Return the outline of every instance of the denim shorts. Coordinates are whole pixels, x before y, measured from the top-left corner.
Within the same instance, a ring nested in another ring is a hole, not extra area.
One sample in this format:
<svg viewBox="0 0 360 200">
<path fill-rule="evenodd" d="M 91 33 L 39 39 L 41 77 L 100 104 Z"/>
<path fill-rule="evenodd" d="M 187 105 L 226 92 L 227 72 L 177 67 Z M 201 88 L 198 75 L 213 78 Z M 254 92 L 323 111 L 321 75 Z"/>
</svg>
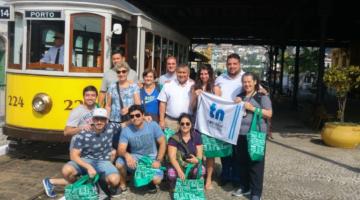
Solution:
<svg viewBox="0 0 360 200">
<path fill-rule="evenodd" d="M 120 164 L 121 165 L 125 166 L 125 167 L 127 171 L 127 172 L 131 173 L 131 174 L 135 172 L 136 169 L 132 169 L 128 167 L 126 162 L 124 158 L 123 157 L 119 157 L 116 159 L 116 163 Z M 164 176 L 164 172 L 160 169 L 156 169 L 156 171 L 154 177 L 154 178 L 163 179 Z M 137 162 L 141 156 L 142 157 L 141 155 L 135 154 L 131 154 L 132 158 L 133 157 Z"/>
<path fill-rule="evenodd" d="M 84 158 L 81 158 L 83 161 L 89 163 L 96 171 L 100 176 L 104 176 L 106 177 L 112 174 L 119 174 L 117 169 L 110 161 L 104 160 L 96 160 Z M 77 173 L 77 175 L 82 175 L 87 174 L 87 170 L 79 165 L 75 162 L 74 161 L 70 161 L 66 164 L 68 164 L 72 166 L 76 169 Z"/>
</svg>

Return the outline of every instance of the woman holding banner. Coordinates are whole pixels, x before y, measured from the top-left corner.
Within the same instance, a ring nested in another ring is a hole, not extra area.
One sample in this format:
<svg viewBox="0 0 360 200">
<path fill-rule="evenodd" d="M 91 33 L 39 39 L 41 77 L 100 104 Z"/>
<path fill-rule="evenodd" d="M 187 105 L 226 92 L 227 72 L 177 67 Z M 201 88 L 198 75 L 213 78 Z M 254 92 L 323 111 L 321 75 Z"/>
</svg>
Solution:
<svg viewBox="0 0 360 200">
<path fill-rule="evenodd" d="M 263 187 L 264 166 L 265 152 L 265 141 L 267 129 L 266 119 L 270 119 L 272 116 L 272 105 L 269 96 L 260 94 L 259 92 L 259 79 L 254 73 L 248 72 L 242 76 L 243 93 L 239 94 L 236 100 L 238 102 L 244 102 L 244 106 L 246 110 L 246 115 L 243 116 L 240 132 L 234 154 L 235 161 L 238 167 L 241 183 L 241 187 L 232 192 L 232 196 L 241 196 L 251 194 L 250 200 L 260 200 Z M 253 133 L 253 128 L 258 126 L 251 127 L 254 115 L 262 117 L 259 120 L 260 130 L 256 132 L 261 132 L 264 134 L 263 155 L 260 159 L 254 159 L 251 152 L 248 147 L 249 136 L 250 132 Z"/>
<path fill-rule="evenodd" d="M 214 72 L 210 64 L 205 64 L 200 67 L 198 75 L 195 84 L 192 89 L 192 92 L 191 107 L 193 111 L 193 116 L 196 116 L 197 105 L 197 101 L 198 97 L 201 93 L 202 92 L 206 92 L 214 94 L 218 96 L 221 96 L 221 92 L 220 87 L 214 85 L 215 80 L 214 73 Z M 215 161 L 215 157 L 212 156 L 208 154 L 207 149 L 207 144 L 204 143 L 204 152 L 206 156 L 206 171 L 207 171 L 205 188 L 206 190 L 214 188 L 212 186 L 212 176 L 214 169 Z M 216 140 L 216 139 L 203 134 L 201 134 L 203 141 Z"/>
</svg>

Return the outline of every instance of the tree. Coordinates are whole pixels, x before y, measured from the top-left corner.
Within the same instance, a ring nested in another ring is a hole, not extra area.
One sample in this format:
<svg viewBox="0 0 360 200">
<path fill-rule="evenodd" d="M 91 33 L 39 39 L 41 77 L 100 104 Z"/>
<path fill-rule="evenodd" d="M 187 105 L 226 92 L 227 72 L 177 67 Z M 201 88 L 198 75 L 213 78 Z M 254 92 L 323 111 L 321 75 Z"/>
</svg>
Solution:
<svg viewBox="0 0 360 200">
<path fill-rule="evenodd" d="M 360 84 L 360 67 L 358 66 L 350 66 L 348 67 L 332 67 L 327 70 L 326 71 L 324 75 L 324 82 L 326 86 L 335 90 L 338 102 L 338 108 L 337 115 L 338 119 L 342 122 L 344 122 L 344 116 L 348 93 L 353 89 L 359 88 Z"/>
</svg>

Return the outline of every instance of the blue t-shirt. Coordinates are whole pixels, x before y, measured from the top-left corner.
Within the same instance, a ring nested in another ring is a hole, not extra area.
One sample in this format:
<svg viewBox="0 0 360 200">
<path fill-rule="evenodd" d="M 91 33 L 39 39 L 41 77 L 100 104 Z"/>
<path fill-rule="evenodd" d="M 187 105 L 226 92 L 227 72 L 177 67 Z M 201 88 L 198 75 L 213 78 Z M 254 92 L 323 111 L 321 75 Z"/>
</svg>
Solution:
<svg viewBox="0 0 360 200">
<path fill-rule="evenodd" d="M 157 149 L 156 142 L 160 137 L 164 136 L 163 132 L 160 127 L 156 122 L 150 121 L 152 122 L 144 122 L 144 124 L 143 128 L 139 129 L 138 129 L 132 124 L 124 128 L 120 136 L 119 143 L 122 144 L 127 144 L 129 145 L 131 150 L 130 153 L 133 154 L 139 155 L 140 157 L 145 155 L 149 156 L 154 159 L 156 159 L 155 158 L 157 154 Z"/>
<path fill-rule="evenodd" d="M 145 114 L 155 115 L 159 115 L 159 101 L 157 98 L 160 92 L 157 87 L 155 87 L 151 94 L 146 93 L 145 89 L 143 87 L 140 91 L 140 95 L 142 104 L 145 106 Z"/>
<path fill-rule="evenodd" d="M 112 147 L 111 148 L 114 130 L 113 126 L 110 124 L 108 124 L 102 133 L 98 134 L 94 131 L 82 131 L 78 134 L 74 136 L 74 144 L 73 148 L 81 150 L 81 158 L 84 158 L 98 160 L 110 160 L 110 158 Z"/>
</svg>

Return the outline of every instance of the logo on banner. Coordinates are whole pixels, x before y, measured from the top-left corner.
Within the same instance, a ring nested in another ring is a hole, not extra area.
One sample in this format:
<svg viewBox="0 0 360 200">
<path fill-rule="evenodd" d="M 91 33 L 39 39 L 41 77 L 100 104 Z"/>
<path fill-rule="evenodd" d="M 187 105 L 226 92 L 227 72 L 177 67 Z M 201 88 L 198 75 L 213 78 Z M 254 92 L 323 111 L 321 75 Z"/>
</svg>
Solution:
<svg viewBox="0 0 360 200">
<path fill-rule="evenodd" d="M 216 109 L 216 105 L 218 104 L 214 103 L 210 106 L 210 117 L 217 120 L 222 121 L 224 120 L 225 114 L 224 110 L 220 109 Z"/>
</svg>

